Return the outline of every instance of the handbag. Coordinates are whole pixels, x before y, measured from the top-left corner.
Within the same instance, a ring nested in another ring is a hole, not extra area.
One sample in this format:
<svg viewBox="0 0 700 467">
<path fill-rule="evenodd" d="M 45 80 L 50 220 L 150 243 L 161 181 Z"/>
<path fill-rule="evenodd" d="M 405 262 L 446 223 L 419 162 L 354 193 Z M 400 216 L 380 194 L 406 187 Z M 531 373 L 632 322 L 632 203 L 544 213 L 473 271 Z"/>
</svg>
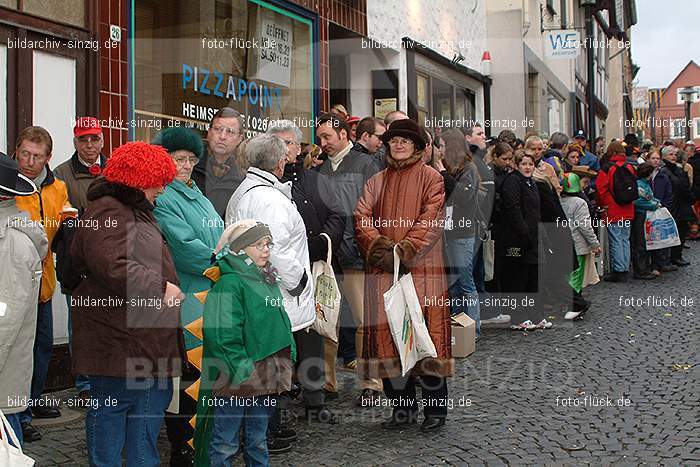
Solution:
<svg viewBox="0 0 700 467">
<path fill-rule="evenodd" d="M 667 208 L 663 207 L 653 211 L 647 211 L 644 227 L 646 246 L 646 250 L 657 250 L 680 245 L 681 243 L 677 226 L 674 219 Z"/>
<path fill-rule="evenodd" d="M 394 263 L 393 285 L 383 296 L 386 316 L 395 346 L 399 354 L 403 377 L 415 366 L 417 362 L 427 357 L 437 357 L 437 352 L 426 325 L 421 307 L 412 278 L 411 272 L 399 278 L 399 272 L 400 260 L 395 246 L 393 251 Z"/>
<path fill-rule="evenodd" d="M 321 260 L 313 263 L 312 270 L 312 276 L 314 283 L 314 293 L 316 314 L 316 318 L 310 328 L 322 336 L 326 337 L 337 343 L 338 339 L 337 326 L 339 318 L 341 302 L 341 296 L 339 287 L 331 264 L 332 260 L 332 243 L 330 237 L 324 233 L 319 234 L 327 239 L 328 247 L 328 251 L 326 261 Z"/>
<path fill-rule="evenodd" d="M 36 462 L 31 458 L 23 453 L 21 446 L 17 437 L 4 414 L 0 411 L 0 435 L 3 439 L 0 439 L 0 467 L 32 467 Z M 9 443 L 11 439 L 12 444 Z"/>
</svg>

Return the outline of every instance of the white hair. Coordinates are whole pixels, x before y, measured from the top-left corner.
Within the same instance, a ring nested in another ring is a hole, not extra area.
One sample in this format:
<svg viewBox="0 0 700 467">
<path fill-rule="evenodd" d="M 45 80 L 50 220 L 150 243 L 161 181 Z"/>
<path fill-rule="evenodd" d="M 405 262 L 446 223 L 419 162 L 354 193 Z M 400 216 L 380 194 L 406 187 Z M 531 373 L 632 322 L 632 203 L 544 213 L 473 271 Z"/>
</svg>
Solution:
<svg viewBox="0 0 700 467">
<path fill-rule="evenodd" d="M 267 130 L 267 134 L 273 134 L 273 135 L 281 133 L 286 132 L 292 133 L 294 137 L 297 144 L 301 143 L 303 136 L 302 132 L 295 123 L 290 120 L 282 119 L 270 121 Z"/>
</svg>

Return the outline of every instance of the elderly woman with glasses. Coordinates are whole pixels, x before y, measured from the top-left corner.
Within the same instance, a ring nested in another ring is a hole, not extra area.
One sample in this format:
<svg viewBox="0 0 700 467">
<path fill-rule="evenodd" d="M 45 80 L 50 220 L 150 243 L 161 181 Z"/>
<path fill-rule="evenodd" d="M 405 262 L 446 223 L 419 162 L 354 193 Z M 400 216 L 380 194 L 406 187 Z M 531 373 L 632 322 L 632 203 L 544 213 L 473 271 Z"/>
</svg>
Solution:
<svg viewBox="0 0 700 467">
<path fill-rule="evenodd" d="M 433 431 L 444 425 L 447 414 L 447 387 L 445 378 L 454 374 L 454 363 L 451 357 L 451 333 L 448 288 L 443 259 L 443 239 L 445 191 L 443 178 L 438 171 L 421 162 L 426 143 L 418 125 L 410 119 L 394 122 L 381 139 L 388 147 L 386 168 L 368 180 L 354 213 L 355 228 L 358 245 L 366 256 L 364 334 L 361 357 L 357 366 L 358 372 L 366 378 L 382 378 L 384 390 L 394 407 L 392 417 L 381 425 L 385 429 L 400 430 L 417 421 L 418 409 L 415 387 L 416 377 L 420 376 L 425 408 L 425 419 L 421 426 L 423 432 Z M 394 249 L 396 249 L 401 267 L 411 273 L 428 330 L 437 352 L 437 357 L 422 359 L 403 379 L 401 364 L 387 319 L 382 296 L 393 284 Z"/>
<path fill-rule="evenodd" d="M 181 321 L 184 328 L 202 317 L 203 305 L 192 294 L 210 288 L 210 281 L 201 274 L 210 267 L 213 251 L 224 229 L 224 223 L 209 200 L 204 196 L 191 178 L 193 169 L 198 162 L 204 145 L 196 132 L 186 128 L 175 127 L 161 130 L 152 143 L 163 146 L 175 163 L 177 171 L 175 179 L 165 187 L 164 193 L 158 197 L 154 213 L 166 240 L 174 261 L 181 288 L 186 297 L 181 308 Z M 192 436 L 193 431 L 189 421 L 196 411 L 196 402 L 185 391 L 199 376 L 196 368 L 190 365 L 183 373 L 179 398 L 179 415 L 166 415 L 166 425 L 171 447 L 171 459 L 190 460 L 194 454 L 187 442 Z M 185 348 L 190 350 L 201 345 L 201 340 L 189 331 L 185 330 Z"/>
</svg>

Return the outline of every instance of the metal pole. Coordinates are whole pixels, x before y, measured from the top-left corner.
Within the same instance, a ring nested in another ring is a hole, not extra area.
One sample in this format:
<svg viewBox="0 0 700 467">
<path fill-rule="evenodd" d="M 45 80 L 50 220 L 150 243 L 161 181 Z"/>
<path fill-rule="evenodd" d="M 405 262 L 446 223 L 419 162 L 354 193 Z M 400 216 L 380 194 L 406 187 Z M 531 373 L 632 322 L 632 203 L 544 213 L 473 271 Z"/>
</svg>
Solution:
<svg viewBox="0 0 700 467">
<path fill-rule="evenodd" d="M 691 117 L 691 97 L 689 94 L 685 103 L 686 135 L 686 141 L 690 141 L 691 139 L 691 125 L 690 121 Z"/>
<path fill-rule="evenodd" d="M 587 55 L 587 94 L 588 116 L 588 129 L 590 141 L 594 142 L 596 137 L 595 87 L 595 66 L 594 59 L 595 47 L 593 47 L 593 29 L 594 25 L 593 10 L 593 6 L 587 5 L 585 8 L 585 17 L 586 41 L 587 45 L 586 49 Z"/>
</svg>

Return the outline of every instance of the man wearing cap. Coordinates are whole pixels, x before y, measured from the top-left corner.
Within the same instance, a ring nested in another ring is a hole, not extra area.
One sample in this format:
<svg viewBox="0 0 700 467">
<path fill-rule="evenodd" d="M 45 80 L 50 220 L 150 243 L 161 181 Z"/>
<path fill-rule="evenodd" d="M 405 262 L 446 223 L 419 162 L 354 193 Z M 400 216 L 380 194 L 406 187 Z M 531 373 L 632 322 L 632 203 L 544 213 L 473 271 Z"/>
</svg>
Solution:
<svg viewBox="0 0 700 467">
<path fill-rule="evenodd" d="M 587 136 L 583 130 L 578 130 L 574 136 L 574 142 L 580 145 L 584 150 L 584 155 L 580 157 L 579 161 L 579 165 L 585 165 L 589 167 L 593 170 L 597 172 L 600 170 L 600 163 L 597 157 L 592 153 L 586 149 Z"/>
<path fill-rule="evenodd" d="M 93 117 L 82 117 L 77 120 L 73 131 L 74 135 L 73 142 L 75 150 L 71 158 L 58 166 L 54 171 L 55 176 L 66 184 L 69 200 L 72 206 L 82 211 L 87 207 L 87 190 L 91 183 L 101 174 L 106 162 L 106 157 L 101 153 L 104 143 L 102 130 L 98 120 Z"/>
<path fill-rule="evenodd" d="M 17 208 L 28 213 L 32 220 L 41 222 L 47 236 L 50 246 L 63 220 L 70 215 L 71 208 L 65 183 L 55 178 L 48 164 L 52 154 L 52 137 L 43 127 L 33 126 L 24 129 L 18 136 L 14 157 L 17 161 L 21 174 L 33 181 L 38 189 L 37 193 L 16 199 Z M 22 413 L 21 420 L 25 442 L 31 442 L 41 439 L 41 435 L 31 424 L 32 417 L 43 418 L 55 418 L 61 415 L 57 408 L 46 406 L 45 402 L 39 399 L 44 388 L 53 346 L 53 331 L 52 298 L 56 283 L 56 277 L 52 252 L 50 247 L 49 252 L 44 259 L 39 297 L 36 336 L 34 347 L 34 363 L 31 393 L 33 405 Z"/>
<path fill-rule="evenodd" d="M 37 316 L 36 312 L 42 267 L 41 263 L 48 250 L 48 242 L 44 231 L 39 224 L 31 221 L 26 213 L 17 209 L 15 198 L 33 195 L 36 191 L 35 185 L 26 177 L 20 174 L 17 162 L 0 152 L 0 269 L 12 272 L 0 275 L 0 389 L 0 410 L 4 413 L 21 444 L 23 440 L 19 414 L 26 410 L 31 388 L 33 363 L 32 351 L 35 339 Z"/>
<path fill-rule="evenodd" d="M 101 153 L 104 143 L 102 130 L 98 120 L 93 117 L 79 117 L 73 129 L 74 135 L 73 142 L 75 150 L 71 158 L 58 166 L 54 171 L 55 176 L 66 184 L 70 204 L 82 213 L 88 205 L 87 192 L 90 185 L 102 172 L 106 163 L 106 157 Z M 70 342 L 72 335 L 72 328 L 70 318 L 71 291 L 65 285 L 61 278 L 61 273 L 64 268 L 70 268 L 71 264 L 69 259 L 65 257 L 65 249 L 53 247 L 57 255 L 57 273 L 58 279 L 61 283 L 61 292 L 65 294 L 69 312 L 68 328 Z M 76 375 L 75 384 L 80 397 L 87 398 L 90 388 L 88 378 L 83 375 Z M 58 241 L 67 240 L 69 234 L 65 232 L 58 232 Z"/>
</svg>

